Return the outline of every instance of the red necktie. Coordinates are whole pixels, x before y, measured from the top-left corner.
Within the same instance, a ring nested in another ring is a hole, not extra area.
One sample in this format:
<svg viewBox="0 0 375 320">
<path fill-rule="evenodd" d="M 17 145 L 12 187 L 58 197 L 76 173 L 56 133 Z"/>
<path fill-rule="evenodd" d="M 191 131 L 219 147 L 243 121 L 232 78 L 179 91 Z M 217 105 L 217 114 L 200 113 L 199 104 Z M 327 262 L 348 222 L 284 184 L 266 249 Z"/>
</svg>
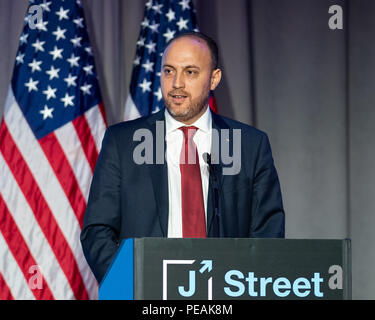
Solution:
<svg viewBox="0 0 375 320">
<path fill-rule="evenodd" d="M 204 205 L 203 198 L 202 183 L 197 148 L 193 140 L 193 137 L 198 129 L 194 126 L 178 128 L 184 132 L 184 139 L 181 151 L 180 158 L 181 184 L 182 212 L 182 216 L 183 238 L 206 238 L 206 226 Z"/>
</svg>

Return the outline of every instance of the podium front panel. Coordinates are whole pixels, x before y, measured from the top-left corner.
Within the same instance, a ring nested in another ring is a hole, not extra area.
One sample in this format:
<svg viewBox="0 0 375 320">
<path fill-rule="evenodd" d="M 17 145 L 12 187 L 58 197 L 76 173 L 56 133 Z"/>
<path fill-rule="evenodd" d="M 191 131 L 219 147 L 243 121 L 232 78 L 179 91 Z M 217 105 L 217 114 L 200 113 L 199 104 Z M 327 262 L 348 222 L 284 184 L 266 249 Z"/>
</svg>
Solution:
<svg viewBox="0 0 375 320">
<path fill-rule="evenodd" d="M 117 274 L 116 286 L 133 286 L 133 299 L 165 300 L 170 299 L 218 300 L 233 299 L 351 299 L 350 240 L 305 240 L 283 239 L 181 239 L 152 238 L 134 239 L 132 251 L 134 272 L 131 278 L 132 283 L 121 284 Z M 107 275 L 108 280 L 112 267 L 118 273 L 117 260 L 128 255 L 118 254 Z M 106 299 L 106 295 L 101 292 L 100 299 Z M 109 283 L 101 285 L 110 288 Z M 118 296 L 119 299 L 126 298 Z"/>
</svg>

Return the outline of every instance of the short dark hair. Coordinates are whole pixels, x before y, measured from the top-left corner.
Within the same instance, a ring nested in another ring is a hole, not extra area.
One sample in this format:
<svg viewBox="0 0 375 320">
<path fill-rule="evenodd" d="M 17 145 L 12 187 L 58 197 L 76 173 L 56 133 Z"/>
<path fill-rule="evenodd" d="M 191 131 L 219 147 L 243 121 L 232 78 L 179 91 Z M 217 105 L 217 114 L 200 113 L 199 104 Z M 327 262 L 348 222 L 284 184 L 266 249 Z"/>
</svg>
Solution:
<svg viewBox="0 0 375 320">
<path fill-rule="evenodd" d="M 165 51 L 168 46 L 173 42 L 178 39 L 184 37 L 195 37 L 200 39 L 204 41 L 208 47 L 210 51 L 211 55 L 211 65 L 213 70 L 217 69 L 218 67 L 219 58 L 218 47 L 215 41 L 210 37 L 200 32 L 184 32 L 169 40 L 165 46 L 164 51 Z"/>
</svg>

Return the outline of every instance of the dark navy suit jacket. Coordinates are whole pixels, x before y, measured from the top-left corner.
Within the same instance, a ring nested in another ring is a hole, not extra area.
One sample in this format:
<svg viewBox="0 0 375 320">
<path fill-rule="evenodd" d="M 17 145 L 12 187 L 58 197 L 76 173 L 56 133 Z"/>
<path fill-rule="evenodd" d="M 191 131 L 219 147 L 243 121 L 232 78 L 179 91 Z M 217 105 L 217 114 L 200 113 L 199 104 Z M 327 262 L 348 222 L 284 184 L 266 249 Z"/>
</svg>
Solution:
<svg viewBox="0 0 375 320">
<path fill-rule="evenodd" d="M 168 237 L 168 174 L 166 160 L 162 164 L 155 164 L 158 157 L 160 163 L 160 142 L 156 153 L 157 141 L 165 141 L 164 129 L 162 138 L 156 136 L 156 125 L 165 124 L 164 109 L 150 116 L 114 125 L 108 128 L 103 139 L 102 148 L 96 165 L 91 187 L 81 235 L 81 242 L 85 256 L 96 278 L 100 282 L 117 250 L 122 239 L 134 237 Z M 211 176 L 207 204 L 207 237 L 260 238 L 284 238 L 285 220 L 278 175 L 275 169 L 268 137 L 265 133 L 253 127 L 212 113 L 212 128 L 218 130 L 228 128 L 227 132 L 233 133 L 233 129 L 241 129 L 241 165 L 239 173 L 235 175 L 223 175 L 223 167 L 231 165 L 223 163 L 220 158 L 214 166 L 219 191 L 218 214 L 214 214 L 214 202 L 213 181 Z M 134 149 L 143 142 L 134 141 L 134 132 L 141 128 L 152 134 L 153 144 L 153 164 L 136 164 L 133 158 Z M 233 152 L 232 145 L 232 135 L 222 143 L 228 142 L 229 152 Z"/>
</svg>

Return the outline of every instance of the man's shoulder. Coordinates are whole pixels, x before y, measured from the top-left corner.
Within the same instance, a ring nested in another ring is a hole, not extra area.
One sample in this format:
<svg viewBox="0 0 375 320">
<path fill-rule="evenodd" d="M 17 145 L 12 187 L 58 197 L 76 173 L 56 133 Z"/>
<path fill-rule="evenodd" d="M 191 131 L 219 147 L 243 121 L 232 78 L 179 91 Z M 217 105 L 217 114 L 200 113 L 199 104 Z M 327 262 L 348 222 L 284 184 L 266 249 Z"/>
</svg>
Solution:
<svg viewBox="0 0 375 320">
<path fill-rule="evenodd" d="M 159 120 L 163 122 L 163 111 L 159 111 L 159 112 L 143 117 L 138 118 L 133 120 L 129 120 L 117 123 L 112 125 L 107 128 L 107 131 L 112 133 L 113 134 L 117 135 L 118 134 L 124 134 L 129 133 L 133 134 L 135 130 L 142 129 L 147 129 L 151 127 L 153 123 L 154 123 Z"/>
<path fill-rule="evenodd" d="M 215 114 L 214 116 L 213 114 L 213 119 L 216 123 L 220 129 L 226 128 L 231 129 L 237 129 L 241 130 L 241 134 L 244 134 L 248 136 L 256 137 L 261 138 L 268 135 L 265 132 L 251 125 L 249 125 L 240 121 L 229 118 L 221 115 Z"/>
</svg>

